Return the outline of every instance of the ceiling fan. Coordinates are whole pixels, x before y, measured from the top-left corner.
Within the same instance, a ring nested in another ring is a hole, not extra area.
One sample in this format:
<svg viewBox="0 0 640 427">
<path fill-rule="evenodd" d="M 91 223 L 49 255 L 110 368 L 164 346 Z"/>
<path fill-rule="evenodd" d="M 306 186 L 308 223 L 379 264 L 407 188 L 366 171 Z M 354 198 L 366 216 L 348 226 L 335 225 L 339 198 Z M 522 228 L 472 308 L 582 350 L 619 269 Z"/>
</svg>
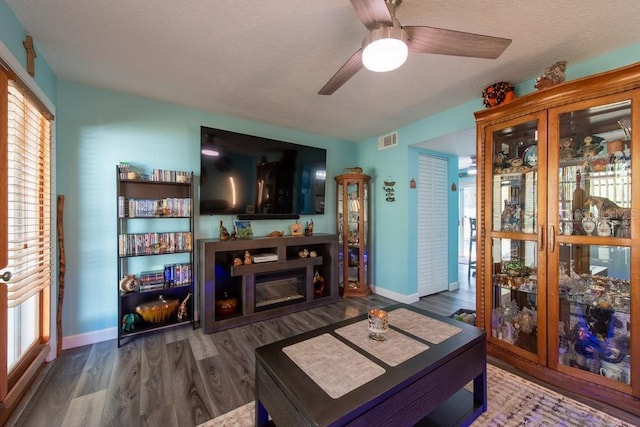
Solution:
<svg viewBox="0 0 640 427">
<path fill-rule="evenodd" d="M 364 66 L 374 71 L 390 71 L 400 66 L 406 59 L 408 51 L 414 52 L 495 59 L 500 56 L 511 43 L 510 39 L 494 37 L 426 26 L 401 26 L 395 16 L 396 10 L 401 4 L 403 0 L 350 0 L 359 18 L 370 32 L 363 40 L 362 45 L 320 90 L 317 94 L 324 95 L 331 95 Z M 376 59 L 374 51 L 379 48 L 386 53 L 396 54 L 396 47 L 398 53 L 393 64 L 385 63 L 376 65 L 371 62 Z"/>
</svg>

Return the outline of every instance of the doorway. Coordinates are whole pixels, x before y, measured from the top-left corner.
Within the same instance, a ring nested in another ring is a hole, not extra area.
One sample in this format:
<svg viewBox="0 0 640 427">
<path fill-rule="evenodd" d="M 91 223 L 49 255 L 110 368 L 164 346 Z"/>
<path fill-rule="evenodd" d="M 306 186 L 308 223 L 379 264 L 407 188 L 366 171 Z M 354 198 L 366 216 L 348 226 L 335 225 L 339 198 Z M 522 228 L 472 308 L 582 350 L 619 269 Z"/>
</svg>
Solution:
<svg viewBox="0 0 640 427">
<path fill-rule="evenodd" d="M 459 184 L 459 210 L 461 217 L 459 223 L 458 237 L 459 235 L 458 249 L 459 263 L 467 263 L 469 259 L 469 246 L 471 234 L 470 231 L 470 218 L 476 218 L 476 181 L 475 176 L 468 178 L 461 178 Z"/>
</svg>

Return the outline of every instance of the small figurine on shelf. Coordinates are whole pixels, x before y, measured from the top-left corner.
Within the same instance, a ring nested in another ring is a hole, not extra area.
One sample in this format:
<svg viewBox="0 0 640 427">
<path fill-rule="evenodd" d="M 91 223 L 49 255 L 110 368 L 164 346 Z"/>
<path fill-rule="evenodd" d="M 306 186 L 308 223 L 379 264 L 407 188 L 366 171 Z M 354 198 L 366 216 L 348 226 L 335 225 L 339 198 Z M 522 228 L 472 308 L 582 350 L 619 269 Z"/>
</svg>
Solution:
<svg viewBox="0 0 640 427">
<path fill-rule="evenodd" d="M 187 302 L 190 297 L 191 297 L 191 293 L 188 293 L 184 300 L 180 303 L 179 308 L 177 314 L 177 319 L 180 321 L 187 317 Z"/>
<path fill-rule="evenodd" d="M 323 296 L 325 288 L 325 281 L 324 277 L 320 275 L 318 271 L 316 270 L 314 274 L 313 281 L 314 291 L 314 297 L 319 297 Z"/>
<path fill-rule="evenodd" d="M 576 154 L 576 149 L 575 151 L 573 139 L 574 138 L 568 137 L 560 140 L 560 160 L 570 160 L 574 158 Z"/>
<path fill-rule="evenodd" d="M 313 221 L 311 218 L 310 221 L 305 224 L 304 235 L 307 236 L 312 236 L 313 234 L 313 228 L 314 226 Z"/>
<path fill-rule="evenodd" d="M 233 265 L 234 267 L 239 266 L 243 264 L 243 260 L 241 258 L 237 257 L 233 259 Z"/>
<path fill-rule="evenodd" d="M 219 233 L 219 237 L 220 241 L 228 241 L 231 237 L 228 231 L 224 225 L 222 220 L 220 220 Z"/>
<path fill-rule="evenodd" d="M 237 234 L 237 226 L 234 224 L 230 237 L 231 240 L 236 240 Z"/>
<path fill-rule="evenodd" d="M 138 315 L 134 313 L 128 313 L 123 316 L 122 323 L 122 330 L 125 332 L 129 332 L 134 330 L 137 323 L 139 323 L 140 319 L 139 315 Z"/>
<path fill-rule="evenodd" d="M 301 223 L 300 225 L 296 220 L 296 223 L 292 224 L 291 225 L 291 235 L 294 236 L 301 236 L 302 234 L 303 233 Z"/>
<path fill-rule="evenodd" d="M 251 255 L 249 251 L 245 251 L 244 256 L 244 264 L 247 265 L 252 264 L 252 260 Z"/>
</svg>

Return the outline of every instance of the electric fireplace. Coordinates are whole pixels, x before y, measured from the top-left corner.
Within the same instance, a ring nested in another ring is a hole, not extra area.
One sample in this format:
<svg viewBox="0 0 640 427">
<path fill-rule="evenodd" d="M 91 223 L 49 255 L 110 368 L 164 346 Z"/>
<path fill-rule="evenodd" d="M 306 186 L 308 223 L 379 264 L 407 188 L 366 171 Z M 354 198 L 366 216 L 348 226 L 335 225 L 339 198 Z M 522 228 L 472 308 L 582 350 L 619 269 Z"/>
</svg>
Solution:
<svg viewBox="0 0 640 427">
<path fill-rule="evenodd" d="M 255 302 L 255 311 L 259 311 L 272 308 L 275 306 L 286 305 L 306 298 L 306 269 L 299 269 L 273 273 L 255 274 L 255 292 L 254 296 Z"/>
</svg>

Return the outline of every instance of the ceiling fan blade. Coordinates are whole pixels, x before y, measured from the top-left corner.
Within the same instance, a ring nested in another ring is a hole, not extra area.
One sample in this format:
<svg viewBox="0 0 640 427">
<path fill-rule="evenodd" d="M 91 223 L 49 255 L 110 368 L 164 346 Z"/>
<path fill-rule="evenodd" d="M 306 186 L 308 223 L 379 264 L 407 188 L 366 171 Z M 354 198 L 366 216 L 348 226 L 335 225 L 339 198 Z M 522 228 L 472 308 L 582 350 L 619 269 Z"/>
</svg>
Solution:
<svg viewBox="0 0 640 427">
<path fill-rule="evenodd" d="M 500 56 L 511 43 L 511 39 L 501 38 L 458 31 L 424 26 L 405 26 L 403 28 L 409 37 L 408 44 L 409 50 L 414 52 L 484 58 L 494 59 Z"/>
<path fill-rule="evenodd" d="M 368 30 L 372 30 L 382 26 L 391 26 L 393 23 L 391 14 L 384 0 L 351 0 L 352 5 L 359 18 Z"/>
<path fill-rule="evenodd" d="M 362 68 L 362 49 L 358 49 L 320 90 L 317 94 L 324 95 L 331 95 Z"/>
</svg>

